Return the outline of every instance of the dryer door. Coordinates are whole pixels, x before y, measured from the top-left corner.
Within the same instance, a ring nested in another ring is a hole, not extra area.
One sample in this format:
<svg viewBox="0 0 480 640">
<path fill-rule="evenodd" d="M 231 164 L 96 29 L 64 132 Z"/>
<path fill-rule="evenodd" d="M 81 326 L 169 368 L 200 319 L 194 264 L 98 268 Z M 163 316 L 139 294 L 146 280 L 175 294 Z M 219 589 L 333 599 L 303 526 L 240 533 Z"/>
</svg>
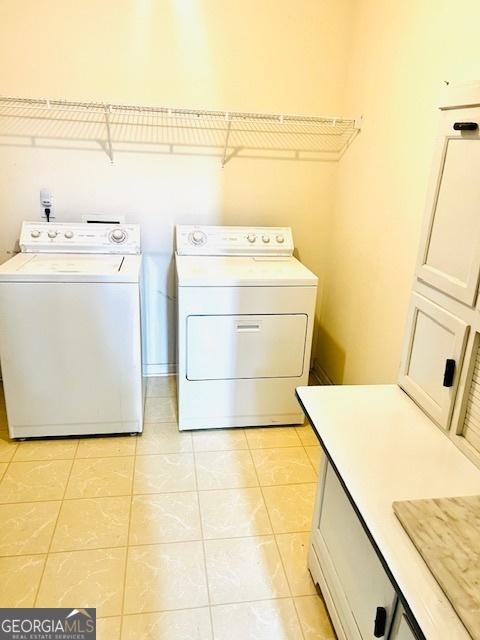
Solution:
<svg viewBox="0 0 480 640">
<path fill-rule="evenodd" d="M 242 379 L 292 377 L 300 377 L 303 372 L 307 325 L 307 314 L 275 314 L 273 315 L 220 315 L 188 316 L 187 321 L 187 376 L 188 380 Z"/>
</svg>

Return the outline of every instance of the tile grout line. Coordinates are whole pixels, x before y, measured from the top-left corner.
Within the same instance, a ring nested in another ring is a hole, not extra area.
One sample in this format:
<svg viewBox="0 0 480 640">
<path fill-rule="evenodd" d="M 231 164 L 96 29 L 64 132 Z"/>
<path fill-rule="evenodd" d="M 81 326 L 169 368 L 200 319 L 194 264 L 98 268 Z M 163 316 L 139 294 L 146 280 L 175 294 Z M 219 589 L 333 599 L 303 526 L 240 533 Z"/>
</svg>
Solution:
<svg viewBox="0 0 480 640">
<path fill-rule="evenodd" d="M 274 532 L 274 537 L 277 548 L 279 554 L 280 560 L 284 569 L 285 574 L 291 595 L 291 600 L 293 604 L 297 620 L 302 637 L 305 640 L 305 635 L 299 612 L 295 598 L 297 597 L 293 595 L 292 590 L 288 576 L 285 567 L 278 543 L 278 534 Z M 314 469 L 315 474 L 318 476 L 318 472 L 313 466 L 313 464 L 309 456 L 304 443 L 297 431 L 295 426 L 295 432 L 306 455 L 311 465 Z M 262 485 L 260 488 L 266 506 L 266 504 Z M 270 515 L 267 506 L 266 508 L 269 519 L 270 519 Z M 287 485 L 276 485 L 279 486 L 289 486 Z M 273 526 L 272 527 L 272 531 L 274 531 Z M 305 482 L 300 484 L 306 484 Z"/>
<path fill-rule="evenodd" d="M 97 551 L 115 549 L 123 549 L 129 547 L 137 547 L 160 546 L 193 542 L 211 541 L 236 540 L 251 538 L 267 537 L 309 533 L 309 529 L 292 531 L 277 533 L 272 532 L 263 534 L 244 535 L 240 535 L 228 537 L 210 538 L 202 538 L 174 540 L 170 540 L 167 542 L 153 542 L 130 544 L 126 545 L 124 544 L 112 546 L 89 547 L 85 547 L 66 549 L 62 549 L 54 551 L 48 551 L 49 555 L 58 555 L 64 553 L 68 553 L 80 551 Z M 0 556 L 0 558 L 17 558 L 33 556 L 41 556 L 46 554 L 46 552 L 35 552 L 33 553 L 5 554 Z M 256 489 L 261 487 L 249 487 L 246 489 Z M 90 498 L 89 499 L 95 500 L 98 498 Z M 104 617 L 112 617 L 110 616 L 101 616 Z M 131 497 L 135 498 L 135 494 Z"/>
<path fill-rule="evenodd" d="M 301 440 L 299 442 L 292 445 L 278 445 L 262 447 L 249 446 L 241 447 L 229 447 L 217 448 L 195 449 L 196 453 L 219 453 L 229 451 L 263 451 L 275 449 L 278 450 L 286 450 L 294 448 L 300 449 L 305 447 L 316 448 L 320 445 L 304 445 Z M 182 453 L 182 451 L 174 450 L 176 451 L 169 451 L 151 454 L 136 454 L 141 456 L 148 455 L 167 455 L 177 453 Z M 182 431 L 177 433 L 184 434 L 188 434 L 189 432 Z M 114 456 L 97 456 L 100 457 L 116 457 Z"/>
<path fill-rule="evenodd" d="M 282 428 L 289 429 L 294 429 L 297 437 L 299 441 L 299 444 L 291 445 L 282 447 L 280 446 L 271 447 L 253 448 L 255 449 L 250 448 L 250 451 L 283 450 L 290 449 L 294 448 L 303 450 L 311 467 L 313 468 L 315 476 L 317 478 L 318 473 L 313 464 L 310 458 L 303 442 L 296 430 L 298 428 L 294 425 L 290 425 Z M 275 484 L 277 483 L 261 485 L 259 480 L 259 485 L 265 487 L 284 486 L 288 486 L 306 484 L 316 484 L 317 480 L 313 482 L 306 481 L 300 482 L 285 483 Z M 252 455 L 254 461 L 255 469 L 256 467 L 255 460 Z M 264 427 L 268 429 L 270 427 Z"/>
<path fill-rule="evenodd" d="M 132 494 L 121 493 L 112 495 L 98 495 L 58 499 L 49 499 L 29 500 L 9 502 L 2 502 L 0 499 L 0 506 L 6 505 L 29 504 L 64 501 L 69 502 L 77 500 L 99 499 L 102 498 L 128 497 Z M 254 488 L 261 486 L 266 489 L 270 488 L 307 485 L 317 485 L 316 481 L 298 482 L 287 484 L 283 482 L 280 484 L 256 485 L 241 487 L 235 486 L 219 488 L 203 489 L 197 490 L 201 493 L 205 493 L 213 491 L 228 491 L 238 489 L 243 489 Z M 192 488 L 178 491 L 164 491 L 145 493 L 135 493 L 135 495 L 142 496 L 147 496 L 173 494 L 179 494 L 192 492 Z M 53 462 L 56 460 L 49 460 L 43 462 Z M 66 462 L 69 460 L 62 460 L 61 461 Z M 74 462 L 75 458 L 70 461 Z"/>
<path fill-rule="evenodd" d="M 305 640 L 305 636 L 303 630 L 298 614 L 298 612 L 295 606 L 295 603 L 290 584 L 283 559 L 280 550 L 275 532 L 263 491 L 263 489 L 260 483 L 255 462 L 253 461 L 255 473 L 259 483 L 259 487 L 262 498 L 267 515 L 275 545 L 283 572 L 285 576 L 285 578 L 290 596 L 290 600 L 292 601 L 300 630 L 303 640 Z"/>
<path fill-rule="evenodd" d="M 317 478 L 315 482 L 318 482 L 318 471 L 315 467 L 306 449 L 307 446 L 315 446 L 313 445 L 305 445 L 301 440 L 303 448 L 308 459 L 310 463 L 314 470 L 316 477 Z"/>
<path fill-rule="evenodd" d="M 211 608 L 235 605 L 252 604 L 252 603 L 276 601 L 287 601 L 295 599 L 291 596 L 281 596 L 277 597 L 273 597 L 256 599 L 252 600 L 230 601 L 216 605 L 212 605 Z M 141 616 L 145 615 L 168 612 L 189 611 L 201 609 L 206 609 L 210 608 L 209 605 L 201 605 L 203 606 L 186 607 L 171 609 L 155 609 L 139 612 L 125 614 L 125 617 Z M 117 614 L 102 616 L 97 619 L 111 619 L 121 617 Z M 307 595 L 301 596 L 294 596 L 298 598 L 308 598 L 313 596 Z"/>
<path fill-rule="evenodd" d="M 204 565 L 205 577 L 207 592 L 208 607 L 211 631 L 211 638 L 214 640 L 214 628 L 213 621 L 212 604 L 206 558 L 206 550 L 203 525 L 201 508 L 199 495 L 196 454 L 192 437 L 192 447 L 194 467 L 195 483 L 195 492 L 197 500 L 198 512 L 201 536 L 202 540 L 203 564 Z"/>
<path fill-rule="evenodd" d="M 21 443 L 15 440 L 16 441 L 14 441 L 16 445 L 11 457 L 6 463 L 7 465 L 1 477 L 0 478 L 0 484 L 2 483 L 6 476 L 10 466 L 13 461 L 14 456 L 15 456 L 20 444 Z M 10 437 L 10 433 L 8 427 L 8 421 L 5 423 L 7 424 L 6 433 L 8 435 L 9 441 L 10 443 L 13 439 Z M 2 386 L 1 384 L 0 395 L 4 394 L 3 388 L 3 384 Z"/>
<path fill-rule="evenodd" d="M 302 622 L 301 621 L 301 620 L 295 597 L 293 597 L 292 600 L 295 611 L 299 624 L 301 633 L 304 640 L 306 640 Z"/>
<path fill-rule="evenodd" d="M 75 458 L 71 459 L 71 464 L 67 478 L 65 484 L 64 489 L 56 519 L 54 527 L 50 540 L 47 551 L 45 555 L 45 559 L 40 578 L 36 591 L 35 596 L 33 603 L 33 606 L 36 607 L 38 598 L 45 573 L 51 549 L 57 528 L 59 519 L 67 489 L 74 466 Z M 75 449 L 75 455 L 79 444 L 78 440 Z"/>
<path fill-rule="evenodd" d="M 61 460 L 69 460 L 73 459 L 78 460 L 109 459 L 123 457 L 167 455 L 179 455 L 192 452 L 193 449 L 197 453 L 219 453 L 229 451 L 263 451 L 276 449 L 277 450 L 283 450 L 295 448 L 299 449 L 303 448 L 310 462 L 311 461 L 306 450 L 307 447 L 316 448 L 320 445 L 312 445 L 304 444 L 299 437 L 299 443 L 284 445 L 277 445 L 261 447 L 250 446 L 248 442 L 246 447 L 229 447 L 218 449 L 211 448 L 196 450 L 193 445 L 192 450 L 181 450 L 163 451 L 156 453 L 141 453 L 125 454 L 125 453 L 109 455 L 105 454 L 86 456 L 80 456 L 76 453 L 73 458 L 69 457 L 35 458 L 20 460 L 14 460 L 15 451 L 11 460 L 2 462 L 7 465 L 4 475 L 7 471 L 10 463 L 37 462 L 41 462 Z M 192 435 L 188 431 L 185 435 Z M 82 441 L 78 439 L 78 444 Z M 163 423 L 166 424 L 174 424 L 172 423 Z"/>
<path fill-rule="evenodd" d="M 1 477 L 0 478 L 0 485 L 4 483 L 3 482 L 6 476 L 14 456 L 17 448 L 18 448 L 18 443 L 17 446 L 15 449 L 15 450 L 12 455 L 12 458 L 6 462 L 6 466 L 7 465 Z"/>
<path fill-rule="evenodd" d="M 305 640 L 305 636 L 303 626 L 299 612 L 299 611 L 295 597 L 294 596 L 293 601 L 294 607 L 299 621 L 301 632 Z M 318 486 L 318 470 L 314 466 L 312 461 L 306 450 L 306 446 L 302 439 L 298 436 L 301 441 L 306 454 L 314 470 L 317 479 L 316 483 Z M 312 514 L 312 521 L 313 519 L 313 512 Z M 308 543 L 310 545 L 310 538 Z M 307 568 L 309 572 L 309 570 L 307 564 Z M 313 522 L 312 525 L 313 527 Z M 311 533 L 311 528 L 310 531 Z"/>
<path fill-rule="evenodd" d="M 130 486 L 130 498 L 128 522 L 127 529 L 126 542 L 125 559 L 123 581 L 123 585 L 120 615 L 120 631 L 119 640 L 121 640 L 123 632 L 123 622 L 125 606 L 126 594 L 127 572 L 130 543 L 130 533 L 132 516 L 134 493 L 135 474 L 136 468 L 137 454 L 136 456 L 138 442 L 137 437 L 135 439 L 135 448 L 134 461 Z M 143 432 L 143 425 L 142 430 Z"/>
</svg>

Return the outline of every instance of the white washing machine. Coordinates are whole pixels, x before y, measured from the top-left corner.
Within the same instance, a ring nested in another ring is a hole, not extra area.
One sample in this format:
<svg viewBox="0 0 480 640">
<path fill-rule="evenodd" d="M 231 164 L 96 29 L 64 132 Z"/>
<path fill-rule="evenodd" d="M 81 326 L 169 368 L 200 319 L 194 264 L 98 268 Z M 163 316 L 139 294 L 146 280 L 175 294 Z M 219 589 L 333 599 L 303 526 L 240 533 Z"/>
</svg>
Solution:
<svg viewBox="0 0 480 640">
<path fill-rule="evenodd" d="M 44 223 L 24 222 L 22 228 L 20 242 L 21 252 L 0 266 L 0 355 L 10 436 L 16 438 L 134 432 L 142 431 L 143 411 L 140 306 L 141 256 L 139 227 L 135 225 Z"/>
<path fill-rule="evenodd" d="M 294 246 L 291 230 L 287 228 L 260 228 L 200 226 L 176 226 L 176 260 L 178 327 L 178 393 L 180 430 L 303 423 L 304 417 L 295 398 L 295 387 L 308 385 L 310 357 L 317 287 L 317 277 L 293 257 Z"/>
</svg>

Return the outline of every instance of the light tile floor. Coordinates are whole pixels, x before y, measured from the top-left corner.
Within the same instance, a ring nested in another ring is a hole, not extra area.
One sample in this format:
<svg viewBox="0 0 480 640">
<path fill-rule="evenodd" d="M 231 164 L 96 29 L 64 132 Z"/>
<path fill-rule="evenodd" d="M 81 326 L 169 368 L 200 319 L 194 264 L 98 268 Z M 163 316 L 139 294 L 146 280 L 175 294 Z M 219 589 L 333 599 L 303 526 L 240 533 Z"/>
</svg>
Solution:
<svg viewBox="0 0 480 640">
<path fill-rule="evenodd" d="M 98 640 L 328 640 L 335 638 L 323 605 L 305 565 L 320 451 L 316 437 L 310 427 L 259 428 L 179 433 L 177 428 L 174 378 L 149 379 L 144 435 L 120 437 L 13 442 L 8 439 L 3 397 L 0 392 L 0 607 L 52 606 L 97 608 Z"/>
</svg>

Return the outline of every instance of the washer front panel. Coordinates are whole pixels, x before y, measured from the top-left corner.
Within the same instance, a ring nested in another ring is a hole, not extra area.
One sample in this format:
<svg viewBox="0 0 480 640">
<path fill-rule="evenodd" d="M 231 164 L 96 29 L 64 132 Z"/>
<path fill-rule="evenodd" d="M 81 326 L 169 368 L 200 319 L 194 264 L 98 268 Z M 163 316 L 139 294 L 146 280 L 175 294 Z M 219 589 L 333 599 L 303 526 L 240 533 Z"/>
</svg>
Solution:
<svg viewBox="0 0 480 640">
<path fill-rule="evenodd" d="M 89 223 L 23 222 L 20 238 L 20 247 L 22 252 L 45 253 L 99 253 L 140 254 L 140 225 L 99 223 Z"/>
</svg>

